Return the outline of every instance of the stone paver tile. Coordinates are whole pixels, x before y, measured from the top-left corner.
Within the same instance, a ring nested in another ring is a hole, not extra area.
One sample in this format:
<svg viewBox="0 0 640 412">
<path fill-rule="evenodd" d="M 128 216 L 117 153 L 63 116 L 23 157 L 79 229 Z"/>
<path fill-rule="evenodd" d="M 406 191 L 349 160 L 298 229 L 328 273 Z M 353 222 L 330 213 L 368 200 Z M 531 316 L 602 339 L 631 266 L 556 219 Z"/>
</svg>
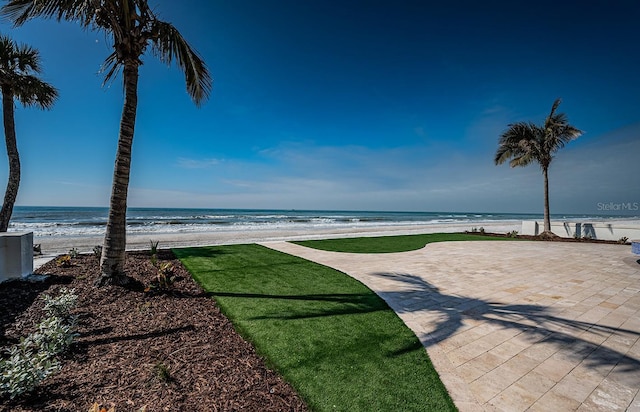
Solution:
<svg viewBox="0 0 640 412">
<path fill-rule="evenodd" d="M 471 391 L 480 404 L 484 404 L 494 397 L 510 385 L 506 384 L 504 385 L 493 379 L 484 375 L 468 385 Z"/>
<path fill-rule="evenodd" d="M 526 410 L 536 401 L 538 397 L 534 395 L 526 389 L 515 385 L 512 385 L 498 394 L 489 401 L 489 404 L 502 411 L 508 411 L 517 412 Z"/>
<path fill-rule="evenodd" d="M 630 358 L 622 358 L 618 364 L 612 370 L 607 377 L 607 379 L 617 384 L 625 386 L 629 388 L 640 388 L 640 361 Z"/>
<path fill-rule="evenodd" d="M 589 396 L 577 411 L 625 411 L 632 401 L 638 390 L 634 390 L 605 379 Z"/>
<path fill-rule="evenodd" d="M 551 389 L 556 383 L 555 381 L 544 376 L 534 371 L 531 371 L 524 376 L 513 385 L 519 387 L 533 395 L 536 399 L 539 398 Z"/>
<path fill-rule="evenodd" d="M 597 306 L 590 309 L 581 316 L 575 320 L 588 323 L 596 323 L 612 312 L 611 309 L 604 308 Z"/>
<path fill-rule="evenodd" d="M 593 352 L 589 356 L 585 358 L 581 364 L 591 369 L 596 371 L 605 377 L 622 359 L 623 361 L 625 357 L 622 353 L 612 350 L 605 346 L 600 346 Z"/>
<path fill-rule="evenodd" d="M 532 405 L 529 409 L 529 411 L 534 412 L 567 411 L 574 411 L 579 407 L 581 403 L 552 389 L 547 392 Z"/>
<path fill-rule="evenodd" d="M 470 383 L 487 373 L 488 371 L 468 362 L 459 366 L 455 369 L 455 373 L 467 383 Z"/>
<path fill-rule="evenodd" d="M 559 350 L 558 345 L 554 344 L 550 342 L 543 341 L 538 343 L 531 345 L 522 350 L 521 354 L 537 361 L 542 362 L 547 359 L 553 355 Z"/>
<path fill-rule="evenodd" d="M 458 366 L 486 352 L 494 346 L 490 342 L 479 340 L 477 340 L 466 345 L 447 353 L 447 356 L 451 362 L 454 366 Z"/>
<path fill-rule="evenodd" d="M 521 343 L 517 343 L 512 340 L 507 341 L 502 343 L 489 350 L 489 353 L 493 354 L 505 360 L 507 360 L 511 358 L 524 350 L 526 348 Z"/>
<path fill-rule="evenodd" d="M 555 385 L 552 390 L 562 394 L 575 400 L 580 403 L 584 402 L 594 389 L 603 381 L 604 377 L 600 375 L 590 372 L 588 370 L 576 368 Z"/>
<path fill-rule="evenodd" d="M 510 376 L 512 383 L 517 381 L 523 376 L 533 370 L 539 363 L 535 360 L 521 354 L 518 354 L 501 365 L 497 368 L 495 370 L 496 373 Z"/>
<path fill-rule="evenodd" d="M 471 360 L 465 363 L 474 367 L 486 373 L 494 369 L 504 363 L 507 359 L 496 355 L 490 352 L 486 352 Z"/>
<path fill-rule="evenodd" d="M 577 363 L 575 362 L 571 362 L 565 359 L 561 359 L 553 355 L 547 359 L 534 368 L 534 371 L 556 382 L 560 382 L 568 373 L 576 367 Z"/>
<path fill-rule="evenodd" d="M 638 392 L 637 392 L 633 400 L 627 410 L 629 412 L 640 412 L 640 391 Z"/>
</svg>

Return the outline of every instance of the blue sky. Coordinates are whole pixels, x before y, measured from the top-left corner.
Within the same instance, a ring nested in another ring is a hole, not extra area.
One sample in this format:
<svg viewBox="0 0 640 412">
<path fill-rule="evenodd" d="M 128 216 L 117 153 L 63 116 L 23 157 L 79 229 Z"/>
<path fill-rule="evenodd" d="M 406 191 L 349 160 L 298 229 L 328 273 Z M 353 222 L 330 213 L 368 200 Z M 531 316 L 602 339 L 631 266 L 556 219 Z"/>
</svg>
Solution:
<svg viewBox="0 0 640 412">
<path fill-rule="evenodd" d="M 262 208 L 352 210 L 542 212 L 542 176 L 537 165 L 516 169 L 492 164 L 498 138 L 510 123 L 524 120 L 542 123 L 556 97 L 564 99 L 559 109 L 586 134 L 559 152 L 550 170 L 552 213 L 600 213 L 598 204 L 640 203 L 640 30 L 640 4 L 636 1 L 583 2 L 567 1 L 359 1 L 314 0 L 148 1 L 162 19 L 172 22 L 204 58 L 214 78 L 213 95 L 200 109 L 187 96 L 182 75 L 177 67 L 168 68 L 148 54 L 140 71 L 139 100 L 128 205 L 144 207 Z M 104 33 L 84 31 L 75 24 L 36 20 L 16 29 L 1 22 L 0 32 L 41 50 L 45 79 L 59 89 L 61 97 L 51 112 L 20 108 L 16 112 L 17 136 L 24 169 L 18 205 L 108 206 L 122 99 L 121 78 L 103 88 L 100 65 L 111 50 Z M 3 154 L 0 158 L 0 182 L 6 181 L 8 164 Z"/>
</svg>

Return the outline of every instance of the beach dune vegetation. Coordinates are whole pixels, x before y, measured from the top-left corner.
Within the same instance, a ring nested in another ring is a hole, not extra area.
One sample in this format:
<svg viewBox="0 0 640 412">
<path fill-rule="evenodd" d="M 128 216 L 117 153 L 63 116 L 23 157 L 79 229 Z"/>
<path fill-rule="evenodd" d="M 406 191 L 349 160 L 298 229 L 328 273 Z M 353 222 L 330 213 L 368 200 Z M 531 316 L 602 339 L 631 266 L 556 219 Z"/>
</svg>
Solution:
<svg viewBox="0 0 640 412">
<path fill-rule="evenodd" d="M 550 113 L 541 127 L 531 122 L 519 122 L 508 125 L 508 129 L 500 136 L 498 146 L 494 160 L 495 164 L 499 165 L 509 161 L 510 167 L 526 166 L 534 162 L 538 163 L 542 170 L 544 181 L 544 230 L 541 236 L 555 236 L 551 231 L 550 221 L 549 200 L 548 170 L 556 152 L 568 143 L 582 135 L 582 131 L 569 124 L 565 113 L 555 113 L 562 99 L 556 99 L 553 104 Z"/>
<path fill-rule="evenodd" d="M 78 22 L 83 28 L 106 32 L 112 40 L 113 52 L 104 60 L 105 83 L 111 81 L 122 70 L 125 98 L 120 125 L 109 212 L 101 259 L 101 274 L 95 285 L 116 284 L 126 284 L 129 279 L 124 272 L 126 240 L 126 221 L 127 199 L 137 105 L 137 92 L 139 76 L 139 67 L 143 64 L 142 57 L 150 46 L 153 55 L 169 65 L 175 60 L 185 76 L 187 91 L 196 105 L 200 105 L 209 95 L 212 83 L 207 67 L 201 57 L 187 42 L 172 24 L 158 19 L 146 0 L 77 0 L 71 1 L 49 0 L 10 0 L 1 8 L 0 13 L 17 25 L 21 25 L 31 18 L 39 17 Z"/>
<path fill-rule="evenodd" d="M 9 167 L 8 181 L 0 216 L 0 232 L 7 232 L 17 195 L 21 177 L 21 168 L 15 128 L 14 109 L 15 99 L 27 107 L 35 106 L 42 109 L 50 109 L 57 98 L 59 92 L 52 86 L 36 77 L 41 71 L 40 55 L 38 50 L 26 45 L 18 44 L 7 36 L 0 35 L 0 87 L 2 94 L 2 103 L 4 130 Z"/>
</svg>

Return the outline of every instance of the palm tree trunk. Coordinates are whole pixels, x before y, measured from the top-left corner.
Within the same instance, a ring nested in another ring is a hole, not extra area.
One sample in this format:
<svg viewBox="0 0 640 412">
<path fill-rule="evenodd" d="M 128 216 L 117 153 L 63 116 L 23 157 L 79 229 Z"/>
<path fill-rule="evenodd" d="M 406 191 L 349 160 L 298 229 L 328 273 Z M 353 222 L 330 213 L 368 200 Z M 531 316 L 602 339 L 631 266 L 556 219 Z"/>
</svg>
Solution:
<svg viewBox="0 0 640 412">
<path fill-rule="evenodd" d="M 98 286 L 109 284 L 126 284 L 129 279 L 124 272 L 124 268 L 126 245 L 126 220 L 128 185 L 129 186 L 131 155 L 136 116 L 137 102 L 138 65 L 134 63 L 125 63 L 123 75 L 125 94 L 125 100 L 120 125 L 119 137 L 113 179 L 109 213 L 101 259 L 101 277 L 95 282 Z"/>
<path fill-rule="evenodd" d="M 548 167 L 543 167 L 544 187 L 544 233 L 551 234 L 550 219 L 549 196 L 548 173 Z"/>
<path fill-rule="evenodd" d="M 0 232 L 7 232 L 14 205 L 18 192 L 21 172 L 20 167 L 20 162 L 16 139 L 14 117 L 14 105 L 13 92 L 10 87 L 2 86 L 2 99 L 4 128 L 9 167 L 9 176 L 3 204 L 0 213 Z"/>
</svg>

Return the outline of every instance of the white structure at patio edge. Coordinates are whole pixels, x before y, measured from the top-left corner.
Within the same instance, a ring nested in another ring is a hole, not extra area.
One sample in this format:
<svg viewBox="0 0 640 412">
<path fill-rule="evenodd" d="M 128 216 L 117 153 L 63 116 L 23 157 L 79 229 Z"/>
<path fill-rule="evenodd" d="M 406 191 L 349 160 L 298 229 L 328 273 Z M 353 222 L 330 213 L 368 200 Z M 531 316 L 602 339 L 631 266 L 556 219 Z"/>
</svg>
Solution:
<svg viewBox="0 0 640 412">
<path fill-rule="evenodd" d="M 0 282 L 10 279 L 30 276 L 33 272 L 33 232 L 6 232 L 0 234 Z"/>
<path fill-rule="evenodd" d="M 565 222 L 551 221 L 551 231 L 558 236 L 570 238 L 581 238 L 585 237 L 593 239 L 618 241 L 623 238 L 630 240 L 640 239 L 640 222 L 636 221 L 627 222 L 623 221 L 607 222 Z M 539 235 L 543 230 L 544 224 L 540 221 L 523 221 L 521 234 L 526 235 Z"/>
</svg>

